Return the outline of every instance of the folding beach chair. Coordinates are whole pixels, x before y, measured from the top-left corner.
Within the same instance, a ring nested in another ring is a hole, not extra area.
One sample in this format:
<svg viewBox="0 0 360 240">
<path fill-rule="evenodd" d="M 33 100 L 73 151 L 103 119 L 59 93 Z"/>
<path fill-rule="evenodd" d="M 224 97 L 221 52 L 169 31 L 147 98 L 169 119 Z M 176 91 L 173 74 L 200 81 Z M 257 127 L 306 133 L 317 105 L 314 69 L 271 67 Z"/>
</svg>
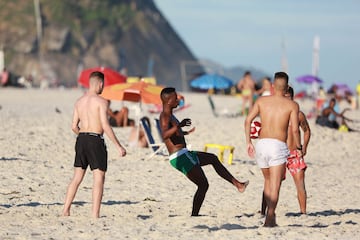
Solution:
<svg viewBox="0 0 360 240">
<path fill-rule="evenodd" d="M 154 120 L 157 131 L 160 139 L 163 141 L 162 136 L 162 134 L 160 124 L 160 120 L 156 118 Z"/>
<path fill-rule="evenodd" d="M 163 142 L 159 143 L 156 143 L 151 131 L 151 129 L 144 117 L 140 119 L 140 124 L 144 130 L 149 146 L 153 151 L 153 153 L 147 158 L 150 159 L 156 155 L 159 154 L 163 155 L 167 155 L 166 152 L 166 147 L 164 143 Z"/>
<path fill-rule="evenodd" d="M 230 113 L 224 112 L 226 113 L 218 113 L 217 111 L 214 103 L 213 100 L 209 94 L 208 96 L 208 100 L 212 110 L 213 115 L 216 117 L 227 117 L 229 118 L 236 117 L 240 116 L 240 113 Z"/>
</svg>

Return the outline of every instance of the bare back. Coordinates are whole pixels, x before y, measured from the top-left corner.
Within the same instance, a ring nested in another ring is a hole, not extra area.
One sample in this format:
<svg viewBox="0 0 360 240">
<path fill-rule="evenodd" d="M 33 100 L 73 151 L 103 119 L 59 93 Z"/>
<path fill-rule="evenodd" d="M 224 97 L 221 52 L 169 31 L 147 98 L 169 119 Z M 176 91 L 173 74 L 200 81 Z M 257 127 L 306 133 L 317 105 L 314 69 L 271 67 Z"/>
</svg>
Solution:
<svg viewBox="0 0 360 240">
<path fill-rule="evenodd" d="M 107 101 L 95 94 L 88 93 L 83 96 L 76 101 L 74 112 L 73 127 L 79 123 L 80 128 L 79 132 L 90 132 L 94 133 L 103 134 L 104 131 L 102 123 L 104 120 L 107 121 L 106 119 L 102 119 L 106 115 L 107 105 Z M 105 115 L 104 113 L 105 110 Z"/>
<path fill-rule="evenodd" d="M 286 143 L 289 123 L 291 120 L 294 126 L 298 126 L 298 122 L 297 118 L 298 114 L 298 105 L 294 102 L 281 96 L 274 96 L 269 96 L 260 98 L 255 104 L 254 108 L 257 108 L 261 119 L 262 129 L 261 127 L 260 138 L 272 138 L 277 139 Z"/>
</svg>

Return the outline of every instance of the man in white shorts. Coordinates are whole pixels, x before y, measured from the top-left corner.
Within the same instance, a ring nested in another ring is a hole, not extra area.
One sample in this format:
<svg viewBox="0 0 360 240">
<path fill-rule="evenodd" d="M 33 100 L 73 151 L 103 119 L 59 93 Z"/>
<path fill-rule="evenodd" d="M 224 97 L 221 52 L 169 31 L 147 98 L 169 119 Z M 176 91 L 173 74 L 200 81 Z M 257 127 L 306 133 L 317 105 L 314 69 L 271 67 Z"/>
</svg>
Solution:
<svg viewBox="0 0 360 240">
<path fill-rule="evenodd" d="M 299 125 L 298 118 L 299 107 L 297 103 L 284 97 L 284 94 L 288 87 L 288 75 L 284 72 L 277 72 L 274 76 L 274 94 L 271 96 L 263 97 L 258 99 L 249 113 L 245 121 L 245 132 L 248 155 L 252 158 L 256 156 L 257 165 L 261 168 L 264 178 L 264 196 L 268 207 L 264 226 L 268 227 L 272 227 L 276 226 L 275 211 L 279 196 L 280 187 L 285 171 L 285 166 L 289 152 L 286 144 L 289 122 L 290 122 L 294 136 L 294 140 L 299 153 L 301 156 L 301 151 L 300 138 L 298 128 Z M 259 114 L 261 121 L 261 130 L 259 138 L 255 148 L 252 143 L 250 136 L 250 127 L 251 123 Z"/>
</svg>

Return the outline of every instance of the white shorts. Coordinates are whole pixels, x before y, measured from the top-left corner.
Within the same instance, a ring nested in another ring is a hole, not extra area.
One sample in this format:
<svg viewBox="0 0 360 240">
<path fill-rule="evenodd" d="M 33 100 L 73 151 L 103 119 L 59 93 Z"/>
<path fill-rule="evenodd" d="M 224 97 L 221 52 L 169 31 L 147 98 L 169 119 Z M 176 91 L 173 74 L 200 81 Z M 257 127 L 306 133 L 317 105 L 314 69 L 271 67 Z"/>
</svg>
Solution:
<svg viewBox="0 0 360 240">
<path fill-rule="evenodd" d="M 268 138 L 263 138 L 258 141 L 255 148 L 256 154 L 256 159 L 257 163 L 260 168 L 268 168 L 273 166 L 277 166 L 283 164 L 285 164 L 289 155 L 290 154 L 286 143 L 276 139 Z"/>
</svg>

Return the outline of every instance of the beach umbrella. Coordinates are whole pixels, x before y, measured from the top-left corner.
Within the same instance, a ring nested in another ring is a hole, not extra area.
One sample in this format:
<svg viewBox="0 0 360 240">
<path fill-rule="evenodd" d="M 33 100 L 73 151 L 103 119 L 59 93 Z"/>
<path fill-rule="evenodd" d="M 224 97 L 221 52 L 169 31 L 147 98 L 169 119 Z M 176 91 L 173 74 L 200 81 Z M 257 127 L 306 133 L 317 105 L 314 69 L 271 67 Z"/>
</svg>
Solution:
<svg viewBox="0 0 360 240">
<path fill-rule="evenodd" d="M 312 75 L 302 75 L 304 76 L 300 76 L 296 78 L 297 82 L 302 83 L 308 84 L 319 83 L 323 83 L 323 82 L 319 77 Z"/>
<path fill-rule="evenodd" d="M 126 101 L 139 102 L 147 104 L 161 104 L 160 94 L 161 90 L 165 87 L 158 85 L 156 85 L 142 81 L 134 83 L 125 83 L 115 84 L 110 86 L 104 87 L 103 91 L 101 96 L 109 100 L 115 100 Z"/>
<path fill-rule="evenodd" d="M 216 74 L 204 74 L 194 79 L 189 83 L 191 87 L 205 90 L 212 89 L 226 89 L 232 87 L 234 84 L 232 80 L 224 76 L 223 76 Z"/>
<path fill-rule="evenodd" d="M 333 92 L 340 96 L 345 96 L 347 94 L 353 95 L 353 91 L 352 90 L 347 84 L 341 83 L 337 83 L 335 84 L 334 84 L 329 88 L 328 93 L 329 93 Z"/>
<path fill-rule="evenodd" d="M 96 67 L 92 68 L 86 69 L 81 72 L 79 77 L 78 79 L 78 83 L 84 87 L 88 88 L 89 86 L 89 78 L 91 73 L 95 71 L 98 71 L 103 73 L 105 78 L 104 85 L 105 86 L 109 86 L 115 84 L 121 83 L 125 83 L 126 81 L 126 76 L 121 75 L 120 73 L 108 67 Z"/>
</svg>

